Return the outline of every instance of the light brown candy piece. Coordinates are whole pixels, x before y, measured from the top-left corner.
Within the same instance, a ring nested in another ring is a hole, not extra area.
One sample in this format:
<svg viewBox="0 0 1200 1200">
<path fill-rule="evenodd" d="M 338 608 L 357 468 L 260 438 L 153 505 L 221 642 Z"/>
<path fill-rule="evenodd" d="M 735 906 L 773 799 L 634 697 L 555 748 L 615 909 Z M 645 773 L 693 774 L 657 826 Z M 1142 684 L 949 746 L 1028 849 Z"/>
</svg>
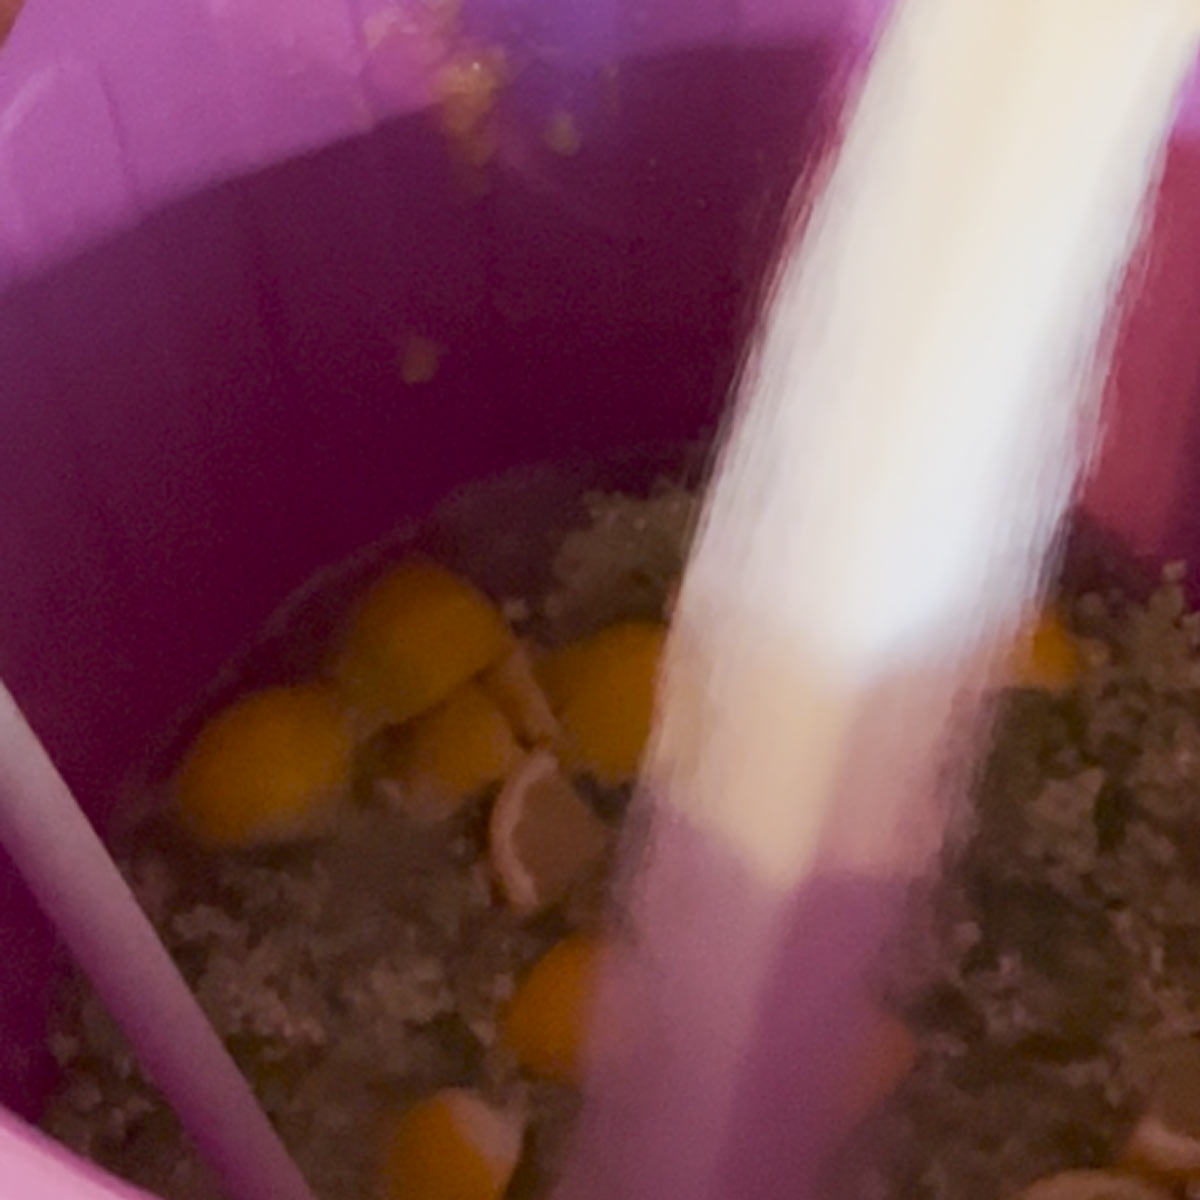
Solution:
<svg viewBox="0 0 1200 1200">
<path fill-rule="evenodd" d="M 536 680 L 529 650 L 519 643 L 511 653 L 488 669 L 480 678 L 480 684 L 503 713 L 520 739 L 529 745 L 557 747 L 561 740 L 561 729 L 541 688 Z"/>
<path fill-rule="evenodd" d="M 1018 1200 L 1170 1200 L 1171 1193 L 1142 1178 L 1117 1171 L 1075 1170 L 1064 1172 L 1039 1180 L 1019 1194 Z"/>
<path fill-rule="evenodd" d="M 505 784 L 493 808 L 489 830 L 489 854 L 493 870 L 504 894 L 514 911 L 530 917 L 566 898 L 573 888 L 587 877 L 606 852 L 610 833 L 562 774 L 554 757 L 541 750 L 530 755 Z"/>
<path fill-rule="evenodd" d="M 1188 1039 L 1173 1043 L 1156 1053 L 1147 1065 L 1149 1103 L 1135 1126 L 1123 1155 L 1123 1162 L 1136 1169 L 1176 1178 L 1200 1174 L 1200 1041 Z"/>
</svg>

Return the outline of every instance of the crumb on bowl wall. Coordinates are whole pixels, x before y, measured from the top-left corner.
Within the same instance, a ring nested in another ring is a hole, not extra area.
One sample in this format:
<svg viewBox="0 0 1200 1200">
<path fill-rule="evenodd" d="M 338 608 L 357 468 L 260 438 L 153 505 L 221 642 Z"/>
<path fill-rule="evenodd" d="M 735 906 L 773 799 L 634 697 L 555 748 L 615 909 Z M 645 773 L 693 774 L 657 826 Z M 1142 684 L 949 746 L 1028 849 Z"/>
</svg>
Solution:
<svg viewBox="0 0 1200 1200">
<path fill-rule="evenodd" d="M 415 333 L 404 338 L 397 356 L 400 374 L 403 383 L 409 386 L 416 386 L 432 382 L 437 374 L 446 351 L 445 347 L 429 338 Z"/>
<path fill-rule="evenodd" d="M 437 102 L 440 125 L 455 155 L 468 167 L 477 169 L 488 165 L 497 150 L 498 140 L 495 122 L 498 101 L 509 80 L 509 65 L 501 48 L 462 51 L 440 70 L 436 83 Z"/>
<path fill-rule="evenodd" d="M 564 110 L 559 110 L 551 115 L 546 124 L 543 135 L 544 140 L 549 149 L 555 153 L 567 157 L 573 156 L 578 153 L 581 144 L 579 130 L 575 119 L 572 114 Z"/>
</svg>

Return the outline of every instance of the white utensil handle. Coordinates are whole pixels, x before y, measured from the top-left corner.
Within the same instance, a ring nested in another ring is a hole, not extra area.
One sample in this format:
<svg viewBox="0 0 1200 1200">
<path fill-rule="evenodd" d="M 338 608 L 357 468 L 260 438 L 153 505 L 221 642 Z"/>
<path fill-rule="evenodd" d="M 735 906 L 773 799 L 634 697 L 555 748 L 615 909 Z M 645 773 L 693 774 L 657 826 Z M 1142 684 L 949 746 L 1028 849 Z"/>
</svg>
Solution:
<svg viewBox="0 0 1200 1200">
<path fill-rule="evenodd" d="M 0 683 L 0 841 L 124 1033 L 148 1078 L 162 1091 L 198 1148 L 217 1172 L 233 1200 L 313 1200 L 311 1192 L 96 833 L 6 689 Z"/>
</svg>

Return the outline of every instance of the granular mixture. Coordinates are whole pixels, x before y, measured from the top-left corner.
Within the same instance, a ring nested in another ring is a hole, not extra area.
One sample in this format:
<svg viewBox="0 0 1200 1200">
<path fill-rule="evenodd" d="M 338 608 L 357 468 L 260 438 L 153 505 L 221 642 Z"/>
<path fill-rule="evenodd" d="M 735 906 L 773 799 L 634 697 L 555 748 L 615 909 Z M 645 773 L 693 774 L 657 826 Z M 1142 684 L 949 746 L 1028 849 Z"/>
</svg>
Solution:
<svg viewBox="0 0 1200 1200">
<path fill-rule="evenodd" d="M 945 873 L 901 941 L 891 985 L 920 1048 L 914 1070 L 889 1102 L 861 1129 L 847 1158 L 856 1164 L 853 1183 L 841 1179 L 840 1196 L 942 1200 L 1003 1200 L 1045 1176 L 1117 1165 L 1153 1182 L 1161 1193 L 1112 1174 L 1068 1177 L 1045 1200 L 1190 1194 L 1200 1159 L 1200 897 L 1200 621 L 1185 603 L 1182 568 L 1175 566 L 1144 604 L 1118 592 L 1084 594 L 1070 607 L 1077 658 L 1074 669 L 1052 687 L 1015 687 L 1002 696 L 991 754 L 982 768 L 965 843 L 950 848 Z"/>
<path fill-rule="evenodd" d="M 349 760 L 347 793 L 308 828 L 277 807 L 294 799 L 296 771 L 319 774 L 340 756 L 315 686 L 267 690 L 218 714 L 202 731 L 170 785 L 167 806 L 138 829 L 121 864 L 143 906 L 321 1200 L 448 1195 L 543 1196 L 576 1104 L 575 1041 L 584 1012 L 584 980 L 598 949 L 611 850 L 649 721 L 655 663 L 670 589 L 680 574 L 695 501 L 687 491 L 663 484 L 649 496 L 585 496 L 586 523 L 564 537 L 546 596 L 490 599 L 431 563 L 403 559 L 384 572 L 355 616 L 332 675 L 347 700 Z M 42 1124 L 65 1144 L 168 1200 L 214 1200 L 219 1190 L 85 983 L 72 983 L 49 1040 L 65 1075 Z M 421 682 L 407 676 L 402 722 L 373 709 L 388 681 L 340 665 L 356 659 L 356 629 L 380 635 L 372 600 L 396 582 L 383 645 L 367 649 L 405 674 L 408 663 L 441 653 Z M 442 1165 L 421 1165 L 404 1147 L 414 1139 L 443 1146 Z M 255 738 L 286 753 L 288 762 L 246 761 Z M 303 748 L 275 735 L 280 722 L 305 720 Z M 491 1171 L 474 1192 L 445 1191 L 474 1179 L 482 1146 Z M 454 661 L 468 645 L 479 661 Z"/>
<path fill-rule="evenodd" d="M 545 1196 L 576 1108 L 577 1036 L 593 960 L 601 948 L 610 855 L 646 731 L 656 653 L 696 512 L 691 493 L 665 484 L 648 496 L 589 496 L 587 522 L 561 543 L 548 595 L 493 602 L 399 562 L 391 600 L 359 609 L 360 628 L 388 628 L 386 661 L 404 663 L 414 644 L 438 644 L 437 596 L 468 618 L 469 634 L 451 640 L 479 651 L 444 680 L 409 672 L 400 721 L 388 678 L 344 667 L 357 653 L 353 626 L 332 674 L 348 711 L 349 782 L 338 804 L 297 814 L 277 808 L 250 827 L 206 793 L 204 780 L 232 779 L 231 792 L 288 800 L 287 781 L 246 785 L 221 757 L 234 735 L 208 737 L 216 768 L 183 767 L 173 809 L 148 821 L 123 864 L 140 900 L 322 1200 Z M 948 849 L 942 878 L 920 898 L 883 970 L 884 989 L 912 1041 L 912 1070 L 855 1133 L 837 1175 L 836 1196 L 861 1200 L 1006 1200 L 1047 1176 L 1030 1200 L 1131 1200 L 1185 1194 L 1200 1165 L 1200 621 L 1186 607 L 1181 571 L 1172 568 L 1149 601 L 1097 591 L 1057 602 L 1059 615 L 1000 698 L 993 748 L 980 774 L 965 836 Z M 65 1074 L 43 1124 L 66 1144 L 169 1200 L 206 1200 L 218 1193 L 86 986 L 75 984 L 50 1037 Z M 193 791 L 202 801 L 181 821 L 179 802 Z M 380 642 L 362 633 L 374 664 Z"/>
</svg>

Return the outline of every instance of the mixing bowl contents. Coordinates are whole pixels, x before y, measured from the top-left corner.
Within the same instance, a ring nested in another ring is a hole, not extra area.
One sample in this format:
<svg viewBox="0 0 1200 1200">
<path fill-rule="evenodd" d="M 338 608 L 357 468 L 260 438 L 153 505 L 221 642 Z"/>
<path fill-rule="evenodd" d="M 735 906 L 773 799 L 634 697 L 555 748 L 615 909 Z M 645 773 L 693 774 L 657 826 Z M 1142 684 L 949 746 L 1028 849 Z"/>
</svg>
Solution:
<svg viewBox="0 0 1200 1200">
<path fill-rule="evenodd" d="M 544 1195 L 576 1106 L 589 996 L 606 941 L 604 910 L 614 843 L 649 729 L 666 606 L 679 574 L 695 501 L 686 489 L 662 484 L 648 496 L 598 495 L 585 498 L 583 525 L 561 540 L 544 595 L 495 598 L 431 558 L 408 551 L 382 567 L 351 602 L 323 653 L 321 670 L 228 697 L 191 738 L 123 853 L 123 869 L 169 949 L 321 1200 L 471 1200 Z M 168 1200 L 208 1200 L 220 1193 L 86 985 L 74 983 L 50 1037 L 65 1073 L 43 1125 L 68 1145 Z"/>
<path fill-rule="evenodd" d="M 1116 1200 L 1193 1195 L 1200 1180 L 1200 866 L 1196 840 L 1200 778 L 1200 619 L 1186 604 L 1182 567 L 1172 567 L 1145 601 L 1115 590 L 1083 594 L 1061 603 L 1064 621 L 1044 624 L 1012 686 L 999 697 L 993 747 L 979 774 L 966 827 L 947 851 L 942 878 L 920 902 L 884 973 L 890 994 L 918 1042 L 917 1065 L 887 1104 L 863 1125 L 847 1152 L 836 1195 L 931 1200 Z"/>
<path fill-rule="evenodd" d="M 656 669 L 695 511 L 690 491 L 662 483 L 647 496 L 589 495 L 584 523 L 561 540 L 544 595 L 494 596 L 432 559 L 407 553 L 386 565 L 352 601 L 316 672 L 226 698 L 190 741 L 163 787 L 164 801 L 132 836 L 122 864 L 141 902 L 321 1200 L 514 1200 L 547 1195 L 578 1104 L 589 997 L 611 933 L 605 914 L 613 851 L 651 721 Z M 859 1127 L 831 1176 L 836 1200 L 1142 1200 L 1183 1195 L 1200 1170 L 1200 868 L 1195 798 L 1200 786 L 1200 621 L 1188 610 L 1177 570 L 1147 602 L 1115 592 L 1063 595 L 1014 654 L 999 698 L 994 744 L 936 883 L 921 891 L 880 972 L 881 1026 L 852 1082 Z M 93 997 L 74 982 L 49 1037 L 64 1074 L 43 1125 L 69 1146 L 169 1200 L 207 1200 L 220 1194 Z"/>
</svg>

